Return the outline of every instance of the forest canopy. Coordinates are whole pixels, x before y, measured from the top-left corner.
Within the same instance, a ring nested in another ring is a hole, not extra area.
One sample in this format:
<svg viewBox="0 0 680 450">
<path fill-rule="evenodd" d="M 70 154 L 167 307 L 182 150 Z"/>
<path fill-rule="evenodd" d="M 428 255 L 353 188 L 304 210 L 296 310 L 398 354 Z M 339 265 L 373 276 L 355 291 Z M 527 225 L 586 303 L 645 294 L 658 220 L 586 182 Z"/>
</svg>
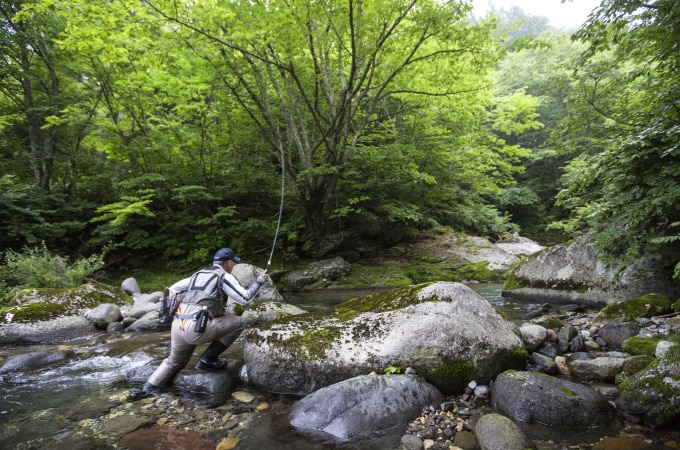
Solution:
<svg viewBox="0 0 680 450">
<path fill-rule="evenodd" d="M 473 17 L 469 1 L 234 1 L 117 0 L 97 2 L 78 0 L 7 1 L 0 4 L 0 41 L 4 61 L 0 73 L 0 208 L 3 248 L 14 250 L 41 244 L 66 255 L 90 255 L 106 247 L 112 258 L 172 258 L 193 263 L 204 261 L 216 246 L 229 245 L 265 259 L 276 230 L 283 174 L 284 198 L 280 243 L 281 257 L 318 257 L 349 249 L 379 249 L 437 225 L 496 239 L 517 232 L 549 244 L 583 232 L 595 232 L 603 249 L 633 257 L 647 251 L 671 259 L 678 237 L 678 91 L 677 77 L 680 6 L 669 0 L 646 2 L 604 0 L 574 37 L 514 8 L 497 11 L 485 18 Z"/>
</svg>

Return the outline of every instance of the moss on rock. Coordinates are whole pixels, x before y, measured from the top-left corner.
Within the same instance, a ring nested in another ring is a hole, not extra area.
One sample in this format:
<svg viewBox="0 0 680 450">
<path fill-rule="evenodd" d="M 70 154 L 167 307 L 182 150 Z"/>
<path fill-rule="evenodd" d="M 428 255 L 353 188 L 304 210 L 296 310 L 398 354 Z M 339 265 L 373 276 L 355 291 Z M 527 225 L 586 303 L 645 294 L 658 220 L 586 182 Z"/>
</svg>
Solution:
<svg viewBox="0 0 680 450">
<path fill-rule="evenodd" d="M 132 299 L 120 289 L 94 282 L 90 282 L 75 288 L 57 289 L 50 288 L 38 289 L 25 289 L 19 292 L 9 307 L 0 309 L 0 323 L 30 323 L 49 320 L 64 316 L 80 315 L 84 310 L 93 308 L 101 304 L 110 303 L 120 306 L 133 303 Z"/>
<path fill-rule="evenodd" d="M 659 427 L 672 423 L 680 419 L 680 405 L 677 401 L 678 395 L 677 387 L 680 383 L 680 374 L 677 369 L 680 365 L 680 340 L 673 338 L 669 340 L 676 344 L 668 349 L 664 357 L 660 359 L 653 358 L 649 356 L 637 356 L 638 361 L 632 360 L 624 367 L 624 371 L 615 379 L 621 392 L 621 403 L 624 410 L 634 411 L 635 414 L 640 415 L 643 422 L 648 426 Z"/>
<path fill-rule="evenodd" d="M 438 388 L 442 393 L 458 393 L 463 391 L 465 387 L 473 377 L 476 370 L 475 364 L 466 359 L 450 359 L 442 362 L 436 369 L 430 370 L 416 368 L 426 381 Z"/>
<path fill-rule="evenodd" d="M 651 367 L 652 363 L 656 363 L 656 359 L 652 356 L 646 355 L 637 355 L 628 359 L 626 363 L 624 364 L 622 372 L 616 375 L 615 380 L 618 385 L 626 381 L 627 379 L 636 374 Z"/>
<path fill-rule="evenodd" d="M 625 340 L 622 344 L 622 350 L 633 355 L 645 355 L 654 356 L 658 342 L 664 337 L 660 336 L 644 337 L 634 336 Z"/>
<path fill-rule="evenodd" d="M 518 280 L 514 272 L 514 270 L 510 270 L 504 284 L 502 288 L 503 291 L 510 291 L 521 288 L 522 287 L 518 281 Z"/>
<path fill-rule="evenodd" d="M 598 315 L 599 320 L 605 319 L 610 320 L 633 321 L 638 318 L 647 317 L 647 318 L 658 315 L 666 314 L 671 312 L 671 303 L 669 298 L 660 294 L 651 293 L 638 298 L 629 299 L 622 301 L 610 304 L 603 308 Z"/>
</svg>

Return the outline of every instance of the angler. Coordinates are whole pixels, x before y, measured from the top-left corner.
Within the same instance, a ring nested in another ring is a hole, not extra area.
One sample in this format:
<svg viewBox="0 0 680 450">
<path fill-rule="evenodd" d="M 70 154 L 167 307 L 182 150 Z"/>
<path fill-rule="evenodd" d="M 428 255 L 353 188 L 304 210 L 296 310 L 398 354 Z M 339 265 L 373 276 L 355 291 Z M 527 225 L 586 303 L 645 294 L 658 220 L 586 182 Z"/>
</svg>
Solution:
<svg viewBox="0 0 680 450">
<path fill-rule="evenodd" d="M 246 290 L 231 273 L 237 261 L 241 261 L 230 248 L 222 248 L 214 255 L 213 266 L 196 272 L 190 277 L 173 284 L 168 290 L 179 297 L 179 304 L 171 328 L 171 353 L 151 375 L 140 390 L 130 393 L 130 400 L 137 400 L 154 394 L 159 388 L 163 388 L 189 361 L 196 347 L 203 344 L 210 344 L 200 357 L 196 369 L 208 371 L 218 371 L 227 369 L 227 362 L 218 358 L 234 341 L 244 329 L 244 324 L 240 316 L 225 313 L 225 305 L 227 297 L 240 304 L 246 305 L 252 302 L 259 289 L 269 278 L 265 272 Z"/>
</svg>

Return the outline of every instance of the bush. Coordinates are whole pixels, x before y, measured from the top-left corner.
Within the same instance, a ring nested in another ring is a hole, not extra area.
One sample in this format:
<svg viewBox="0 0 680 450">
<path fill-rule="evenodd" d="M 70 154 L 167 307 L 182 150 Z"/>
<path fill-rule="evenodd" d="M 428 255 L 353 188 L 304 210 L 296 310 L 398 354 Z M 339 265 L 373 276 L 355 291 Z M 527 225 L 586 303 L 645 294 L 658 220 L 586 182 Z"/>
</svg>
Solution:
<svg viewBox="0 0 680 450">
<path fill-rule="evenodd" d="M 21 254 L 10 249 L 5 253 L 4 260 L 5 264 L 0 267 L 0 306 L 7 305 L 18 290 L 25 288 L 68 288 L 78 286 L 88 277 L 104 265 L 104 254 L 95 254 L 87 258 L 80 259 L 71 264 L 59 256 L 50 254 L 43 241 L 41 246 L 33 248 L 26 247 Z"/>
</svg>

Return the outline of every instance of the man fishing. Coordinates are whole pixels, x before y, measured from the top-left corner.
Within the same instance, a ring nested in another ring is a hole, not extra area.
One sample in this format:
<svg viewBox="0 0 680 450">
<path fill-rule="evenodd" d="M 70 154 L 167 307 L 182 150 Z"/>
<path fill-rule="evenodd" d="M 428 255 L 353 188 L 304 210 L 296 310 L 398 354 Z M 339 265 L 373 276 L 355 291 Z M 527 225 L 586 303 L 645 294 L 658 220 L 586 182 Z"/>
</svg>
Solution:
<svg viewBox="0 0 680 450">
<path fill-rule="evenodd" d="M 244 324 L 240 316 L 225 313 L 225 305 L 227 297 L 240 304 L 246 305 L 252 301 L 260 288 L 268 279 L 266 271 L 246 290 L 231 273 L 236 263 L 240 260 L 230 248 L 221 248 L 214 256 L 212 266 L 194 273 L 191 277 L 181 280 L 170 287 L 170 295 L 181 295 L 181 301 L 171 327 L 171 353 L 151 375 L 140 390 L 130 393 L 130 400 L 137 400 L 152 395 L 186 366 L 198 345 L 211 343 L 199 358 L 196 369 L 207 371 L 218 371 L 227 369 L 227 362 L 218 357 L 232 344 L 244 329 Z"/>
</svg>

